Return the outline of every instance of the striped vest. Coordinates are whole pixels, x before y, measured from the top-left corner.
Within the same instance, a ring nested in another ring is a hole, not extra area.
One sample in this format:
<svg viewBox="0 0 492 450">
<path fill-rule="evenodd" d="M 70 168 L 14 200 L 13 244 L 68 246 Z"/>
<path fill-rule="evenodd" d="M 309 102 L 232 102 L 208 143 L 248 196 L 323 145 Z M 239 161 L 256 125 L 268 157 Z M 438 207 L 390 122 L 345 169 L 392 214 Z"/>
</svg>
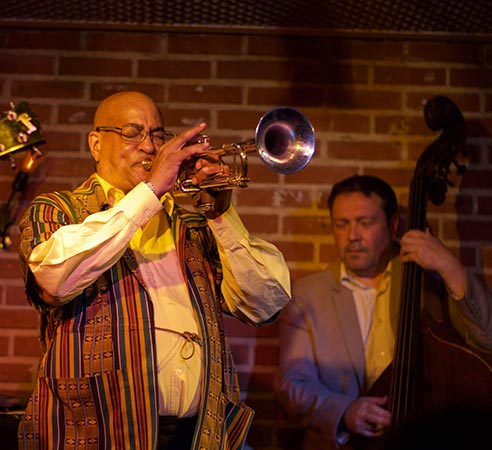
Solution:
<svg viewBox="0 0 492 450">
<path fill-rule="evenodd" d="M 90 214 L 101 210 L 106 201 L 102 188 L 93 175 L 73 192 L 66 191 L 38 196 L 24 214 L 21 223 L 22 238 L 20 256 L 29 301 L 41 312 L 41 341 L 44 351 L 34 389 L 19 427 L 20 449 L 66 450 L 83 448 L 87 450 L 154 450 L 157 442 L 158 412 L 156 355 L 153 322 L 153 305 L 140 274 L 133 252 L 128 248 L 121 259 L 71 302 L 62 306 L 50 306 L 42 300 L 46 294 L 35 282 L 26 262 L 33 247 L 46 240 L 61 226 L 81 222 Z M 203 339 L 203 374 L 202 401 L 192 450 L 233 450 L 243 448 L 254 412 L 240 401 L 238 379 L 225 333 L 222 319 L 220 285 L 222 274 L 215 242 L 203 216 L 176 207 L 171 222 L 177 249 Z"/>
</svg>

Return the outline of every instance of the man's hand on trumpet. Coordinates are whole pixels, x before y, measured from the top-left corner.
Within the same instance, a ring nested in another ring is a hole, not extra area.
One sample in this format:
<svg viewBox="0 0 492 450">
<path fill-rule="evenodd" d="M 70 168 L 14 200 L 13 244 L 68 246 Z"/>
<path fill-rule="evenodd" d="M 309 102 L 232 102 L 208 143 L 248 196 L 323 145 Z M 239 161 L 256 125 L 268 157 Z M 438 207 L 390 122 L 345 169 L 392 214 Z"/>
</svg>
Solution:
<svg viewBox="0 0 492 450">
<path fill-rule="evenodd" d="M 146 181 L 150 182 L 154 188 L 157 196 L 161 196 L 166 192 L 173 192 L 176 181 L 181 176 L 191 179 L 192 184 L 197 187 L 204 181 L 218 175 L 228 176 L 230 169 L 221 159 L 219 155 L 212 152 L 207 153 L 208 141 L 196 142 L 196 135 L 200 134 L 207 126 L 204 122 L 183 132 L 167 143 L 157 149 Z M 223 213 L 229 206 L 232 193 L 228 190 L 214 191 L 208 188 L 207 192 L 200 190 L 194 197 L 195 205 L 210 218 L 214 218 Z M 190 140 L 193 144 L 189 145 Z"/>
<path fill-rule="evenodd" d="M 193 196 L 193 200 L 195 207 L 209 219 L 215 219 L 226 211 L 229 207 L 232 195 L 231 189 L 217 188 L 219 189 L 209 188 L 207 189 L 202 189 Z M 193 184 L 197 185 L 208 179 L 216 177 L 223 179 L 227 179 L 231 169 L 217 155 L 211 154 L 199 159 L 195 164 L 195 168 L 198 172 L 203 171 L 211 175 L 200 181 L 195 181 L 196 176 L 191 176 Z"/>
<path fill-rule="evenodd" d="M 162 195 L 166 192 L 172 192 L 174 187 L 175 182 L 188 161 L 192 161 L 191 157 L 198 153 L 205 151 L 209 146 L 209 142 L 196 143 L 192 145 L 187 145 L 189 140 L 205 129 L 206 123 L 202 123 L 185 131 L 158 148 L 154 147 L 152 152 L 142 149 L 147 156 L 142 162 L 143 167 L 149 172 L 145 180 L 152 183 L 158 196 Z M 202 180 L 207 178 L 212 170 L 202 163 L 200 170 L 194 172 L 194 182 L 198 183 Z M 216 170 L 220 171 L 220 166 L 218 163 Z"/>
</svg>

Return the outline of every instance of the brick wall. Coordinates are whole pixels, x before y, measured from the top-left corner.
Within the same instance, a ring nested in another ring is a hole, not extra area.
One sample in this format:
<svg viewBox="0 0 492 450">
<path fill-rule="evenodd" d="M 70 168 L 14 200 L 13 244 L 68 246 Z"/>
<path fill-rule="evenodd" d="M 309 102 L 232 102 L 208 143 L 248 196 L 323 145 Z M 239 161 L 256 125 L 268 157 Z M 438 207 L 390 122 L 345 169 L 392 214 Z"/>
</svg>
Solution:
<svg viewBox="0 0 492 450">
<path fill-rule="evenodd" d="M 284 37 L 272 35 L 204 34 L 36 29 L 7 29 L 0 32 L 0 107 L 5 111 L 10 101 L 17 103 L 26 99 L 41 121 L 47 143 L 40 148 L 47 157 L 22 196 L 15 199 L 16 217 L 37 192 L 76 187 L 93 168 L 85 137 L 96 106 L 103 97 L 120 89 L 137 89 L 148 93 L 163 107 L 167 128 L 179 131 L 201 120 L 208 121 L 208 132 L 214 145 L 251 139 L 260 116 L 280 104 L 296 107 L 308 116 L 316 131 L 316 153 L 308 167 L 294 175 L 280 175 L 267 168 L 256 155 L 250 155 L 251 187 L 235 191 L 234 202 L 251 232 L 275 243 L 284 252 L 294 279 L 323 267 L 335 257 L 326 208 L 326 197 L 334 181 L 355 173 L 381 175 L 393 185 L 404 208 L 408 201 L 408 188 L 416 161 L 424 149 L 440 135 L 426 128 L 423 118 L 423 104 L 438 93 L 449 97 L 460 107 L 468 124 L 468 168 L 462 179 L 450 174 L 459 184 L 450 188 L 445 202 L 441 206 L 428 205 L 428 218 L 436 234 L 475 272 L 483 274 L 490 284 L 492 269 L 492 251 L 489 238 L 492 224 L 491 140 L 492 96 L 492 42 L 478 39 L 458 39 L 337 36 Z M 275 402 L 272 385 L 278 359 L 277 325 L 254 330 L 229 319 L 227 325 L 246 401 L 258 411 L 248 440 L 253 449 L 298 449 L 299 435 Z M 19 236 L 16 226 L 11 228 L 12 248 L 0 251 L 0 394 L 23 399 L 29 391 L 39 354 L 37 339 L 37 315 L 25 300 L 17 256 Z M 0 201 L 6 201 L 14 175 L 7 161 L 0 161 Z"/>
</svg>

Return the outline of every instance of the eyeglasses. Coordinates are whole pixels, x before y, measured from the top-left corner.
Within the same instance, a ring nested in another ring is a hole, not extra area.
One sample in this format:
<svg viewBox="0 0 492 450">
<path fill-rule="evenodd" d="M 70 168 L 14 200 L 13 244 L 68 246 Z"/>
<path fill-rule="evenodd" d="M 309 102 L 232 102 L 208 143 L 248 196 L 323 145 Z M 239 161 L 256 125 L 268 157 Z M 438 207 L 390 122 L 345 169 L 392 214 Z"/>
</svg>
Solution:
<svg viewBox="0 0 492 450">
<path fill-rule="evenodd" d="M 147 132 L 140 126 L 136 124 L 126 124 L 121 127 L 109 126 L 102 126 L 96 127 L 95 131 L 99 132 L 104 131 L 112 131 L 118 133 L 124 141 L 132 143 L 140 143 L 144 141 L 147 135 L 148 135 L 153 143 L 158 146 L 168 142 L 176 136 L 176 134 L 168 131 L 161 127 Z"/>
</svg>

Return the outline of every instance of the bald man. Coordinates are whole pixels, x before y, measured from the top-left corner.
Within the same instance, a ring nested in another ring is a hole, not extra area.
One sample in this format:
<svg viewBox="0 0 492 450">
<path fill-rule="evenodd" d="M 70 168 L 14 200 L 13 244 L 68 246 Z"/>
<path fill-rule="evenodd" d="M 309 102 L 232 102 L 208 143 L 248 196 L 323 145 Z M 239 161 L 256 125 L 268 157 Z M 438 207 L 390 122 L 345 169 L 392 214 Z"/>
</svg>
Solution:
<svg viewBox="0 0 492 450">
<path fill-rule="evenodd" d="M 43 353 L 33 393 L 19 427 L 20 449 L 177 449 L 242 449 L 254 412 L 241 401 L 236 372 L 224 331 L 223 314 L 233 315 L 246 324 L 260 326 L 272 322 L 290 299 L 290 276 L 281 252 L 271 244 L 249 234 L 231 203 L 231 191 L 211 192 L 214 202 L 203 213 L 186 211 L 175 203 L 171 192 L 185 165 L 194 185 L 230 169 L 215 157 L 201 157 L 209 144 L 188 142 L 207 127 L 203 122 L 176 136 L 164 129 L 162 114 L 155 102 L 143 93 L 127 91 L 111 95 L 98 106 L 88 140 L 96 171 L 77 189 L 44 194 L 34 199 L 21 220 L 22 239 L 20 257 L 29 301 L 40 312 Z"/>
</svg>

